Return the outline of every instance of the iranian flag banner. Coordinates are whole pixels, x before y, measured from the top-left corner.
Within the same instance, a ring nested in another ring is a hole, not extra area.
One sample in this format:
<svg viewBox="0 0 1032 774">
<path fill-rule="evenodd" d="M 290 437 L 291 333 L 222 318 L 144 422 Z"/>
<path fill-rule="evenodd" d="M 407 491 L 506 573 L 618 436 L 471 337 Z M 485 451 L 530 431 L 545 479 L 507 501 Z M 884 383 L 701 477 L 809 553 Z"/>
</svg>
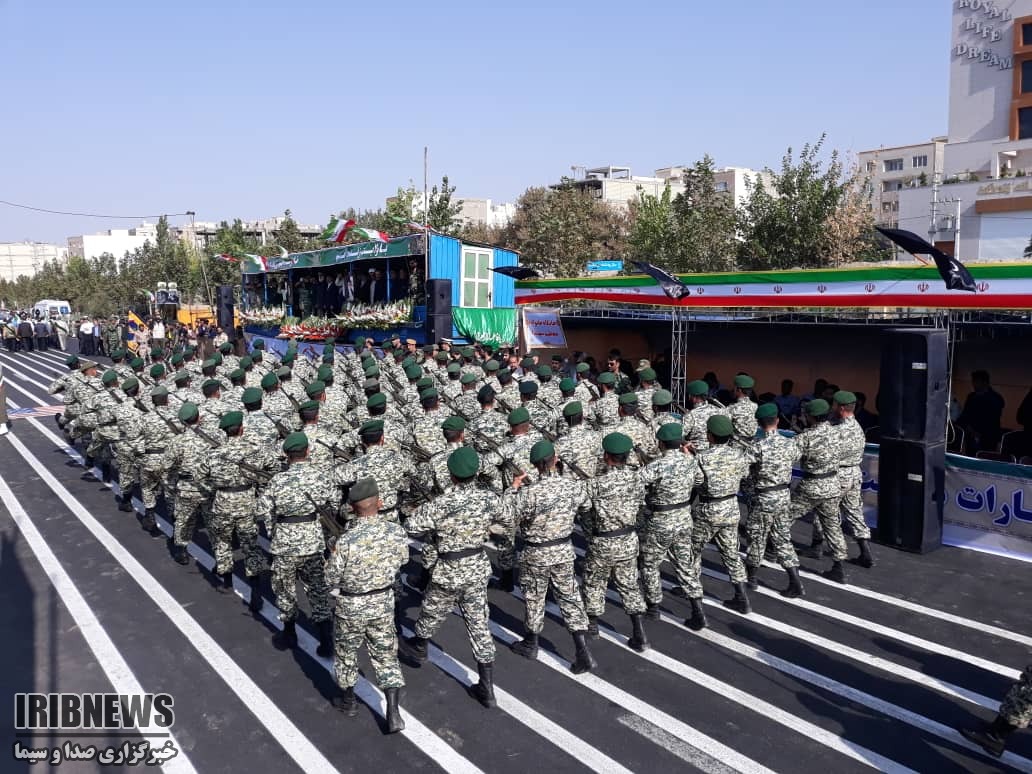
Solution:
<svg viewBox="0 0 1032 774">
<path fill-rule="evenodd" d="M 362 227 L 354 227 L 349 232 L 358 237 L 360 241 L 372 241 L 387 242 L 392 238 L 387 233 L 371 229 L 367 229 Z"/>
<path fill-rule="evenodd" d="M 324 230 L 320 236 L 321 240 L 337 243 L 342 243 L 349 231 L 355 226 L 355 220 L 342 220 L 337 218 L 333 218 Z"/>
</svg>

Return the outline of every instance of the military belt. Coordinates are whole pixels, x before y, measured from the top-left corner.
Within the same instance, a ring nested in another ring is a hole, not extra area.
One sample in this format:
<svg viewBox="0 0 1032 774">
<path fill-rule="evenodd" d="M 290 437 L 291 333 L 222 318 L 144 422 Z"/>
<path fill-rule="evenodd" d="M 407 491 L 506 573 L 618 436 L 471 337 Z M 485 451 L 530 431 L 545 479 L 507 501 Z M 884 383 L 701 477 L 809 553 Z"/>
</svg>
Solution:
<svg viewBox="0 0 1032 774">
<path fill-rule="evenodd" d="M 690 499 L 682 502 L 672 504 L 652 505 L 650 509 L 654 512 L 662 512 L 676 510 L 689 506 L 691 503 Z"/>
<path fill-rule="evenodd" d="M 248 485 L 244 485 L 225 487 L 217 487 L 218 491 L 229 493 L 238 493 L 252 490 L 255 488 L 253 484 Z"/>
<path fill-rule="evenodd" d="M 181 473 L 177 476 L 179 481 L 193 481 L 193 475 L 188 473 Z"/>
<path fill-rule="evenodd" d="M 609 538 L 613 538 L 627 535 L 636 532 L 636 526 L 627 526 L 619 529 L 596 533 L 595 537 Z"/>
<path fill-rule="evenodd" d="M 772 486 L 764 487 L 757 487 L 754 491 L 759 494 L 788 490 L 791 486 L 787 483 Z"/>
<path fill-rule="evenodd" d="M 525 547 L 538 548 L 543 548 L 556 546 L 569 543 L 570 539 L 570 535 L 558 538 L 539 542 L 524 539 L 523 544 Z"/>
<path fill-rule="evenodd" d="M 381 588 L 357 592 L 347 591 L 338 588 L 338 592 L 341 596 L 348 597 L 357 597 L 368 596 L 385 592 L 393 589 L 394 588 L 393 584 Z"/>
<path fill-rule="evenodd" d="M 713 497 L 706 495 L 700 495 L 700 501 L 705 504 L 709 504 L 731 500 L 736 498 L 738 494 L 725 495 L 727 496 Z"/>
<path fill-rule="evenodd" d="M 830 472 L 817 474 L 815 473 L 803 472 L 803 478 L 808 480 L 825 479 L 834 477 L 838 475 L 838 471 L 836 470 Z"/>
<path fill-rule="evenodd" d="M 145 454 L 155 454 L 164 453 L 167 449 L 164 447 L 159 447 L 155 448 L 149 448 L 145 449 Z"/>
<path fill-rule="evenodd" d="M 483 545 L 475 547 L 454 551 L 440 553 L 438 558 L 441 560 L 457 560 L 470 557 L 484 553 Z"/>
<path fill-rule="evenodd" d="M 318 517 L 316 513 L 307 514 L 305 515 L 279 517 L 276 523 L 285 524 L 311 523 L 316 521 Z"/>
</svg>

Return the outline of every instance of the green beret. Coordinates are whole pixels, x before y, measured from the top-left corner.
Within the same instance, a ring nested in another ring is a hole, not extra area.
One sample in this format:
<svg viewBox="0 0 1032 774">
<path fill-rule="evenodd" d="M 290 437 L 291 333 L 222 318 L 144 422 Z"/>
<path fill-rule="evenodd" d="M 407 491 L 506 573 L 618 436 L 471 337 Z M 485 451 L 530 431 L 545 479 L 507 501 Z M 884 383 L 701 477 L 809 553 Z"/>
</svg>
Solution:
<svg viewBox="0 0 1032 774">
<path fill-rule="evenodd" d="M 476 452 L 470 447 L 463 446 L 457 449 L 450 454 L 447 461 L 447 466 L 450 473 L 459 479 L 470 479 L 478 473 L 479 469 L 479 458 Z"/>
<path fill-rule="evenodd" d="M 704 396 L 709 393 L 710 388 L 707 382 L 701 380 L 697 380 L 689 383 L 686 388 L 688 395 L 693 397 Z"/>
<path fill-rule="evenodd" d="M 327 337 L 324 341 L 324 345 L 332 348 L 336 343 L 336 337 Z"/>
<path fill-rule="evenodd" d="M 306 395 L 310 397 L 314 397 L 325 392 L 326 388 L 325 383 L 319 380 L 317 380 L 308 384 L 308 385 L 305 389 Z"/>
<path fill-rule="evenodd" d="M 738 374 L 734 379 L 734 386 L 741 389 L 752 389 L 755 385 L 755 379 L 745 374 Z"/>
<path fill-rule="evenodd" d="M 377 483 L 375 479 L 371 477 L 365 477 L 355 482 L 350 488 L 348 494 L 348 502 L 354 503 L 379 496 L 379 491 Z"/>
<path fill-rule="evenodd" d="M 79 362 L 79 358 L 74 354 L 68 356 L 65 360 L 65 365 L 69 368 L 74 368 L 78 366 Z"/>
<path fill-rule="evenodd" d="M 162 347 L 158 346 L 157 347 L 153 347 L 151 353 L 152 357 L 159 358 L 164 356 L 164 351 Z"/>
<path fill-rule="evenodd" d="M 282 448 L 285 453 L 301 451 L 307 450 L 309 446 L 309 441 L 304 432 L 291 432 L 284 440 Z"/>
<path fill-rule="evenodd" d="M 497 373 L 497 379 L 501 382 L 507 383 L 512 380 L 512 375 L 511 370 L 507 367 L 500 369 Z"/>
<path fill-rule="evenodd" d="M 441 363 L 447 362 L 449 360 L 449 356 L 447 352 L 443 351 L 438 351 L 435 356 L 435 360 Z"/>
<path fill-rule="evenodd" d="M 673 422 L 668 422 L 660 427 L 656 434 L 656 438 L 660 441 L 668 442 L 671 441 L 683 441 L 683 429 L 681 425 Z"/>
<path fill-rule="evenodd" d="M 149 373 L 152 378 L 158 378 L 165 375 L 165 366 L 159 363 L 151 366 Z"/>
<path fill-rule="evenodd" d="M 522 406 L 512 411 L 508 416 L 508 422 L 510 426 L 514 426 L 531 421 L 530 420 L 530 416 L 528 410 Z"/>
<path fill-rule="evenodd" d="M 159 397 L 167 397 L 169 393 L 167 388 L 164 384 L 159 384 L 151 389 L 150 394 L 152 398 Z"/>
<path fill-rule="evenodd" d="M 559 354 L 553 354 L 550 361 L 558 363 L 562 363 L 563 359 L 563 356 Z"/>
<path fill-rule="evenodd" d="M 108 370 L 103 373 L 101 380 L 105 386 L 112 384 L 116 382 L 118 378 L 118 374 L 113 370 Z"/>
<path fill-rule="evenodd" d="M 280 368 L 276 369 L 274 373 L 280 380 L 292 378 L 292 370 L 287 366 L 281 366 Z"/>
<path fill-rule="evenodd" d="M 223 341 L 219 346 L 219 350 L 222 354 L 227 355 L 233 351 L 233 345 L 227 341 Z"/>
<path fill-rule="evenodd" d="M 427 355 L 431 355 L 434 354 L 434 345 L 430 344 L 422 346 L 422 352 Z"/>
<path fill-rule="evenodd" d="M 241 400 L 244 405 L 250 405 L 261 404 L 263 395 L 259 388 L 249 387 L 242 392 Z"/>
<path fill-rule="evenodd" d="M 188 401 L 183 403 L 178 412 L 178 417 L 181 422 L 190 422 L 196 419 L 199 414 L 198 406 L 194 403 Z"/>
<path fill-rule="evenodd" d="M 327 380 L 333 380 L 333 368 L 327 365 L 322 365 L 317 370 L 317 379 L 326 383 Z"/>
<path fill-rule="evenodd" d="M 466 428 L 466 422 L 461 416 L 453 415 L 444 420 L 442 424 L 442 429 L 446 431 L 464 431 Z"/>
<path fill-rule="evenodd" d="M 255 339 L 252 343 L 252 350 L 265 350 L 265 343 L 263 339 Z"/>
<path fill-rule="evenodd" d="M 243 413 L 240 411 L 230 411 L 221 417 L 219 424 L 219 429 L 224 430 L 229 430 L 241 426 L 243 422 Z"/>
<path fill-rule="evenodd" d="M 652 382 L 656 380 L 657 376 L 655 371 L 652 367 L 648 367 L 639 371 L 639 380 L 644 381 Z"/>
<path fill-rule="evenodd" d="M 372 365 L 363 370 L 366 377 L 379 377 L 381 373 L 380 368 L 376 365 Z"/>
<path fill-rule="evenodd" d="M 613 372 L 607 371 L 602 373 L 598 377 L 598 384 L 603 385 L 616 385 L 616 376 Z"/>
<path fill-rule="evenodd" d="M 121 386 L 122 390 L 127 392 L 132 389 L 139 387 L 139 382 L 137 378 L 133 377 L 129 377 L 123 382 Z"/>
<path fill-rule="evenodd" d="M 243 368 L 237 368 L 229 373 L 229 377 L 231 381 L 234 381 L 246 379 L 246 373 Z"/>
<path fill-rule="evenodd" d="M 353 343 L 355 348 L 359 348 L 364 347 L 366 342 L 366 338 L 362 336 L 359 336 L 355 338 Z"/>
<path fill-rule="evenodd" d="M 294 362 L 296 355 L 296 349 L 289 349 L 282 357 L 280 361 L 282 365 L 288 365 Z"/>
<path fill-rule="evenodd" d="M 268 390 L 278 385 L 279 381 L 275 373 L 270 372 L 264 375 L 261 380 L 260 385 L 263 389 Z"/>
<path fill-rule="evenodd" d="M 320 401 L 310 400 L 299 404 L 299 411 L 306 413 L 319 412 L 321 405 Z"/>
<path fill-rule="evenodd" d="M 224 359 L 221 353 L 216 352 L 211 358 L 214 362 L 216 366 L 220 366 L 224 363 Z"/>
<path fill-rule="evenodd" d="M 171 365 L 176 366 L 183 364 L 184 357 L 182 353 L 178 353 L 173 355 L 170 361 Z"/>
<path fill-rule="evenodd" d="M 362 383 L 362 390 L 379 390 L 380 385 L 380 381 L 376 378 L 366 378 Z"/>
<path fill-rule="evenodd" d="M 136 371 L 140 371 L 144 368 L 145 364 L 143 359 L 139 357 L 135 357 L 131 359 L 129 364 L 132 369 Z"/>
<path fill-rule="evenodd" d="M 477 375 L 472 373 L 466 372 L 460 377 L 460 381 L 462 385 L 475 383 L 478 379 Z"/>
<path fill-rule="evenodd" d="M 855 394 L 851 392 L 843 390 L 840 390 L 834 394 L 833 399 L 836 403 L 842 406 L 855 403 L 857 402 L 857 398 Z"/>
<path fill-rule="evenodd" d="M 541 365 L 537 367 L 536 372 L 537 376 L 542 378 L 547 377 L 551 377 L 553 372 L 549 365 Z"/>
<path fill-rule="evenodd" d="M 540 440 L 531 447 L 529 459 L 532 464 L 536 464 L 543 461 L 551 458 L 555 456 L 555 449 L 552 443 L 547 440 Z"/>
<path fill-rule="evenodd" d="M 810 416 L 818 417 L 827 415 L 830 411 L 830 407 L 827 401 L 822 399 L 816 399 L 811 401 L 807 404 L 806 411 Z"/>
<path fill-rule="evenodd" d="M 587 363 L 577 363 L 577 373 L 581 374 L 585 374 L 591 370 L 591 365 Z"/>
<path fill-rule="evenodd" d="M 566 377 L 560 381 L 559 385 L 561 392 L 573 392 L 576 388 L 576 383 L 572 378 Z"/>
<path fill-rule="evenodd" d="M 602 444 L 605 452 L 616 455 L 629 453 L 633 448 L 634 444 L 631 438 L 624 434 L 617 432 L 607 434 L 604 438 Z"/>
<path fill-rule="evenodd" d="M 459 373 L 461 372 L 461 365 L 457 362 L 453 362 L 448 365 L 446 370 L 448 374 Z"/>
<path fill-rule="evenodd" d="M 461 353 L 463 357 L 470 358 L 474 357 L 475 351 L 473 347 L 467 346 L 462 348 Z"/>
<path fill-rule="evenodd" d="M 416 380 L 420 379 L 423 372 L 419 366 L 415 364 L 411 364 L 406 367 L 404 372 L 407 379 L 412 380 Z"/>
<path fill-rule="evenodd" d="M 619 396 L 618 400 L 618 404 L 622 406 L 625 405 L 638 404 L 638 395 L 634 392 L 628 392 Z"/>
<path fill-rule="evenodd" d="M 380 419 L 371 419 L 362 424 L 359 428 L 359 435 L 367 435 L 379 433 L 382 433 L 384 425 L 384 421 Z"/>
<path fill-rule="evenodd" d="M 495 390 L 489 385 L 485 385 L 480 388 L 477 394 L 478 402 L 485 404 L 494 401 L 496 394 Z"/>
<path fill-rule="evenodd" d="M 732 435 L 734 431 L 732 422 L 730 418 L 724 415 L 718 414 L 713 414 L 707 421 L 707 431 L 716 437 L 728 437 Z"/>
<path fill-rule="evenodd" d="M 484 365 L 484 370 L 490 372 L 494 372 L 498 371 L 500 367 L 500 363 L 496 360 L 491 359 L 487 361 Z"/>
<path fill-rule="evenodd" d="M 363 367 L 366 367 L 368 361 L 375 362 L 375 357 L 370 351 L 366 350 L 362 352 L 360 359 Z"/>
<path fill-rule="evenodd" d="M 439 398 L 439 393 L 436 389 L 432 388 L 427 388 L 420 392 L 420 400 L 421 402 L 433 399 L 435 400 Z"/>
<path fill-rule="evenodd" d="M 536 394 L 538 391 L 538 383 L 528 380 L 520 382 L 518 390 L 520 395 L 527 395 Z"/>
<path fill-rule="evenodd" d="M 417 390 L 422 390 L 433 386 L 434 382 L 433 378 L 429 376 L 424 376 L 417 381 L 415 387 L 416 385 Z"/>
<path fill-rule="evenodd" d="M 111 352 L 110 356 L 112 360 L 122 360 L 125 356 L 125 349 L 116 349 Z"/>
<path fill-rule="evenodd" d="M 534 361 L 532 357 L 524 357 L 520 362 L 520 367 L 526 369 L 534 367 Z"/>
<path fill-rule="evenodd" d="M 655 390 L 652 396 L 652 404 L 655 406 L 663 406 L 671 404 L 673 401 L 672 393 L 665 389 Z"/>
<path fill-rule="evenodd" d="M 370 409 L 386 405 L 387 401 L 387 396 L 383 393 L 376 393 L 368 398 L 366 402 L 366 407 Z"/>
<path fill-rule="evenodd" d="M 214 388 L 221 389 L 222 383 L 217 379 L 208 379 L 202 383 L 202 390 L 212 389 Z"/>
<path fill-rule="evenodd" d="M 564 417 L 572 417 L 580 415 L 583 413 L 583 407 L 581 401 L 571 401 L 564 406 L 562 412 Z"/>
<path fill-rule="evenodd" d="M 413 356 L 409 355 L 402 360 L 401 364 L 404 369 L 410 366 L 415 364 L 417 362 Z"/>
<path fill-rule="evenodd" d="M 217 361 L 213 358 L 208 358 L 202 362 L 202 369 L 210 368 L 214 368 L 218 365 Z"/>
<path fill-rule="evenodd" d="M 758 419 L 763 419 L 777 417 L 779 413 L 777 405 L 773 403 L 765 403 L 758 407 L 755 413 L 755 417 Z"/>
</svg>

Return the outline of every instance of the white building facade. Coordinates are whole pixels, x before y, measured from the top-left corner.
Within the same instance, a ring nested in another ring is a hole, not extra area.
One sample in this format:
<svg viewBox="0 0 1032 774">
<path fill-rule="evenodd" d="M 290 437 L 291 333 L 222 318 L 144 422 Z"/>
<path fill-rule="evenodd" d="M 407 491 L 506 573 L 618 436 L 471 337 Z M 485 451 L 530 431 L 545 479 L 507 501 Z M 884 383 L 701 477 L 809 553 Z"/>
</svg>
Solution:
<svg viewBox="0 0 1032 774">
<path fill-rule="evenodd" d="M 902 146 L 886 147 L 858 153 L 859 182 L 867 186 L 871 196 L 871 202 L 876 224 L 894 228 L 899 226 L 900 192 L 904 189 L 931 186 L 937 178 L 941 178 L 944 166 L 946 137 L 937 137 L 926 143 Z"/>
<path fill-rule="evenodd" d="M 92 234 L 68 237 L 68 256 L 90 259 L 96 258 L 106 253 L 110 254 L 120 261 L 125 254 L 143 246 L 148 241 L 156 243 L 157 225 L 145 222 L 138 227 L 127 229 L 112 229 Z"/>
<path fill-rule="evenodd" d="M 630 167 L 608 166 L 584 170 L 584 176 L 573 179 L 575 185 L 591 193 L 594 197 L 620 208 L 625 208 L 642 193 L 658 197 L 662 195 L 665 188 L 669 185 L 672 198 L 685 191 L 683 178 L 688 166 L 672 166 L 655 170 L 654 177 L 632 175 Z M 769 174 L 744 167 L 725 167 L 714 170 L 714 184 L 717 191 L 727 193 L 734 199 L 736 207 L 742 207 L 748 198 L 751 185 L 762 179 L 768 186 L 771 180 Z"/>
<path fill-rule="evenodd" d="M 32 277 L 42 268 L 43 264 L 49 262 L 66 263 L 68 258 L 68 251 L 66 247 L 48 243 L 34 242 L 9 242 L 0 244 L 0 279 L 14 281 L 20 276 Z"/>
<path fill-rule="evenodd" d="M 516 207 L 514 203 L 497 203 L 489 199 L 462 199 L 462 209 L 458 216 L 460 221 L 465 224 L 483 224 L 489 227 L 503 228 L 510 222 L 515 212 Z"/>
</svg>

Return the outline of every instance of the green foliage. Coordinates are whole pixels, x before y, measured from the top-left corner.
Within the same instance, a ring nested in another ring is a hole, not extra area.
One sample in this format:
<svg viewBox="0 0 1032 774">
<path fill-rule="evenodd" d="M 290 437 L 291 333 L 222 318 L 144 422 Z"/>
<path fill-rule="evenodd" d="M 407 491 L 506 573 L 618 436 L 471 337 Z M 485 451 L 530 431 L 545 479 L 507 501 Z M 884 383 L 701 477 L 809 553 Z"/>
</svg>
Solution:
<svg viewBox="0 0 1032 774">
<path fill-rule="evenodd" d="M 289 253 L 301 252 L 321 246 L 314 244 L 314 241 L 302 235 L 295 221 L 292 217 L 290 209 L 286 209 L 278 231 L 274 234 L 276 245 L 283 248 Z"/>
<path fill-rule="evenodd" d="M 452 197 L 456 189 L 455 186 L 449 186 L 449 177 L 444 174 L 440 190 L 435 184 L 429 194 L 427 222 L 430 227 L 441 233 L 449 235 L 457 235 L 461 230 L 459 219 L 463 203 L 461 199 L 453 202 Z"/>
</svg>

